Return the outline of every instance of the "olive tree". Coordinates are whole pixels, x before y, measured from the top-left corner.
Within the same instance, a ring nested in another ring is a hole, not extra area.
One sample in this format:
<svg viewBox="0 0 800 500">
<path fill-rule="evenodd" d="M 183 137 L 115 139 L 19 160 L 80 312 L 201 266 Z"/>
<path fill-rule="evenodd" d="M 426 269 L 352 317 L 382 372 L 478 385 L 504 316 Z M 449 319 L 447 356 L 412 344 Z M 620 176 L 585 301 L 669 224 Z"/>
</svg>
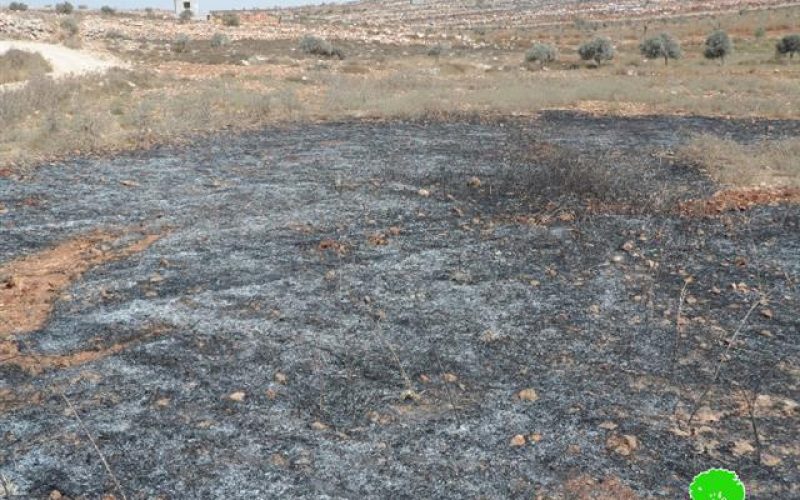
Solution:
<svg viewBox="0 0 800 500">
<path fill-rule="evenodd" d="M 784 56 L 788 54 L 790 58 L 793 58 L 794 54 L 800 52 L 800 35 L 796 34 L 792 34 L 783 37 L 776 45 L 776 51 L 779 55 Z"/>
<path fill-rule="evenodd" d="M 583 61 L 593 60 L 599 65 L 601 65 L 603 61 L 608 61 L 613 59 L 615 55 L 615 49 L 610 39 L 603 37 L 599 37 L 585 43 L 579 47 L 578 52 Z"/>
<path fill-rule="evenodd" d="M 705 43 L 704 56 L 708 59 L 720 59 L 724 64 L 725 57 L 729 56 L 733 51 L 733 45 L 727 33 L 722 30 L 718 30 L 709 35 Z"/>
<path fill-rule="evenodd" d="M 682 55 L 681 47 L 678 41 L 667 33 L 663 33 L 658 36 L 647 39 L 640 46 L 640 52 L 646 57 L 652 59 L 659 58 L 663 58 L 666 66 L 668 64 L 669 59 L 679 59 Z"/>
<path fill-rule="evenodd" d="M 555 47 L 549 44 L 541 43 L 537 43 L 525 53 L 525 60 L 531 63 L 536 62 L 542 65 L 553 62 L 557 59 L 557 51 Z"/>
</svg>

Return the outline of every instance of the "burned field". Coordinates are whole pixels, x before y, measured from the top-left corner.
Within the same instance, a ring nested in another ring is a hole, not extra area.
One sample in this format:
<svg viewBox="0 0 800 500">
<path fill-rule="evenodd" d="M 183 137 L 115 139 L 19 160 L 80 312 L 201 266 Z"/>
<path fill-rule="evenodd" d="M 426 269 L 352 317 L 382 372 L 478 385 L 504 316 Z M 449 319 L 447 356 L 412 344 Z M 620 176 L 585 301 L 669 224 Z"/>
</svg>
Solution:
<svg viewBox="0 0 800 500">
<path fill-rule="evenodd" d="M 747 141 L 800 131 L 797 122 L 741 122 L 692 118 L 602 118 L 548 112 L 535 119 L 484 122 L 344 123 L 284 127 L 105 159 L 80 159 L 39 168 L 25 178 L 0 177 L 0 303 L 0 469 L 6 494 L 45 498 L 54 490 L 73 498 L 95 498 L 124 490 L 127 498 L 406 497 L 681 498 L 696 473 L 714 466 L 736 470 L 755 499 L 800 497 L 798 465 L 800 210 L 793 204 L 705 203 L 718 188 L 694 167 L 676 161 L 671 151 L 696 131 Z"/>
</svg>

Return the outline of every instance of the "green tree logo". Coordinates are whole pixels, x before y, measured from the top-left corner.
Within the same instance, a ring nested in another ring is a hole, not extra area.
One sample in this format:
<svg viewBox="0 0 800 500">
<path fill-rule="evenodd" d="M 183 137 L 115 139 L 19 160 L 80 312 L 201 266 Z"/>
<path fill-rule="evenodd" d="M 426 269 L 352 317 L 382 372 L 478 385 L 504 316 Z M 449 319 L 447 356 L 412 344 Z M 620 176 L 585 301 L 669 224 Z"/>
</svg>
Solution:
<svg viewBox="0 0 800 500">
<path fill-rule="evenodd" d="M 745 500 L 746 496 L 744 484 L 740 480 L 735 472 L 723 469 L 710 469 L 697 475 L 694 479 L 690 486 L 689 492 L 692 500 Z"/>
</svg>

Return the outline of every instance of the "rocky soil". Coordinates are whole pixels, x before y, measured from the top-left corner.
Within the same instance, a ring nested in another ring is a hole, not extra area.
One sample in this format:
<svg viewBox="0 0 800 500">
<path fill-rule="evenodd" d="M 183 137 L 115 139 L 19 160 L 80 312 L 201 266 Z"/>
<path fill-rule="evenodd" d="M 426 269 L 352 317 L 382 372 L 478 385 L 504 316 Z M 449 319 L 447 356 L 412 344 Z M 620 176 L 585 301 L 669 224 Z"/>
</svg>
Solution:
<svg viewBox="0 0 800 500">
<path fill-rule="evenodd" d="M 680 203 L 708 196 L 717 188 L 691 167 L 672 162 L 670 150 L 700 129 L 744 141 L 798 133 L 800 124 L 657 117 L 618 119 L 549 112 L 537 119 L 495 122 L 343 123 L 273 128 L 238 136 L 217 135 L 191 144 L 106 158 L 81 158 L 41 167 L 27 177 L 0 177 L 0 345 L 0 494 L 43 499 L 57 491 L 62 497 L 171 498 L 367 497 L 682 498 L 694 474 L 714 465 L 737 470 L 753 499 L 800 497 L 798 465 L 800 210 L 792 204 L 681 216 Z"/>
</svg>

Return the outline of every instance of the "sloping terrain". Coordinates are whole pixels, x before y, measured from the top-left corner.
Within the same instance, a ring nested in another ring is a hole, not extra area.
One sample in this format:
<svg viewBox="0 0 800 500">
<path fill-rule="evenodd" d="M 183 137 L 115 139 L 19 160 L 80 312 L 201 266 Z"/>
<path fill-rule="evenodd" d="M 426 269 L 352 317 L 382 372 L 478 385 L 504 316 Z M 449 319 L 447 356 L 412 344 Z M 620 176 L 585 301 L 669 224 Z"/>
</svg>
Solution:
<svg viewBox="0 0 800 500">
<path fill-rule="evenodd" d="M 0 280 L 3 284 L 0 320 L 36 313 L 40 318 L 0 329 L 0 490 L 42 499 L 55 490 L 71 498 L 122 497 L 103 460 L 128 498 L 405 497 L 681 498 L 693 476 L 712 465 L 735 469 L 754 498 L 800 497 L 798 465 L 800 211 L 796 205 L 772 205 L 682 213 L 686 201 L 708 198 L 717 188 L 692 168 L 671 161 L 670 150 L 699 130 L 742 141 L 798 134 L 800 124 L 687 118 L 601 118 L 548 112 L 537 119 L 443 123 L 353 122 L 269 128 L 249 134 L 198 139 L 195 144 L 99 159 L 77 159 L 39 168 L 25 178 L 0 177 Z"/>
</svg>

